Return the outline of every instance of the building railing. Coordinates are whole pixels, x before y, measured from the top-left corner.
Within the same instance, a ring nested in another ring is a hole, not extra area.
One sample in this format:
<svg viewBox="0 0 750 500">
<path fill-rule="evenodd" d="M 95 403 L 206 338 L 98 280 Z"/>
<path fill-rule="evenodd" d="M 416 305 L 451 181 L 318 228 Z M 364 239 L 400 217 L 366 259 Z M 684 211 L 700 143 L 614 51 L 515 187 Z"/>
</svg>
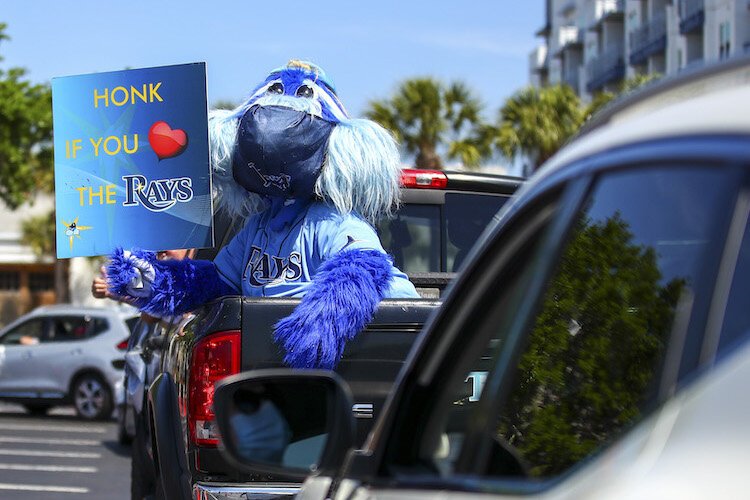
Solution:
<svg viewBox="0 0 750 500">
<path fill-rule="evenodd" d="M 630 64 L 640 64 L 646 61 L 649 56 L 664 51 L 666 47 L 666 17 L 664 13 L 660 13 L 647 22 L 630 32 L 629 36 L 630 48 Z"/>
<path fill-rule="evenodd" d="M 600 30 L 604 21 L 608 20 L 617 19 L 622 20 L 624 17 L 624 0 L 597 0 L 594 7 L 593 14 L 593 19 L 591 19 L 588 29 L 596 31 Z"/>
<path fill-rule="evenodd" d="M 582 42 L 582 33 L 577 26 L 568 25 L 570 26 L 561 26 L 559 29 L 559 47 L 563 48 L 568 45 Z"/>
<path fill-rule="evenodd" d="M 601 89 L 607 84 L 621 80 L 624 76 L 625 69 L 624 58 L 624 46 L 620 43 L 615 43 L 609 45 L 600 55 L 595 58 L 590 60 L 586 65 L 587 84 L 586 87 L 589 92 L 593 92 Z"/>
<path fill-rule="evenodd" d="M 678 9 L 680 21 L 680 34 L 686 34 L 701 29 L 705 20 L 705 0 L 679 0 Z"/>
<path fill-rule="evenodd" d="M 616 13 L 620 13 L 624 12 L 624 0 L 599 0 L 595 6 L 597 19 L 604 17 L 610 14 Z"/>
</svg>

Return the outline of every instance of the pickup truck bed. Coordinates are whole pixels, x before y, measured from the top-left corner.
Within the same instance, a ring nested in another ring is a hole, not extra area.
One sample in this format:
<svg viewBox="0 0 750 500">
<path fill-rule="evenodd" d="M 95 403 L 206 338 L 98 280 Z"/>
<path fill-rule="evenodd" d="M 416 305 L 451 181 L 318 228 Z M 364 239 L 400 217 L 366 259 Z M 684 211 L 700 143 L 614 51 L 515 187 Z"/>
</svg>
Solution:
<svg viewBox="0 0 750 500">
<path fill-rule="evenodd" d="M 180 327 L 161 325 L 153 332 L 163 340 L 154 343 L 152 366 L 158 374 L 150 385 L 144 435 L 153 450 L 150 457 L 167 498 L 225 498 L 230 490 L 244 498 L 256 498 L 250 489 L 284 485 L 285 478 L 241 474 L 226 462 L 217 446 L 218 431 L 215 427 L 211 407 L 214 383 L 224 376 L 255 369 L 281 366 L 281 355 L 271 339 L 274 324 L 293 310 L 300 299 L 223 297 L 196 310 L 192 319 Z M 464 259 L 494 215 L 522 183 L 522 179 L 490 174 L 404 170 L 401 205 L 394 218 L 383 221 L 376 227 L 384 247 L 399 268 L 408 275 L 423 298 L 410 300 L 386 300 L 381 303 L 372 323 L 349 344 L 336 370 L 352 389 L 359 444 L 364 441 L 423 324 L 437 307 L 444 290 L 454 278 Z M 210 358 L 212 353 L 200 346 L 217 338 L 225 339 L 237 360 L 196 366 L 197 350 Z M 217 249 L 201 250 L 198 258 L 211 259 L 239 228 L 217 219 Z M 201 421 L 202 434 L 196 431 L 195 406 L 205 413 Z M 195 380 L 203 380 L 201 388 L 195 388 Z M 258 498 L 274 498 L 258 491 Z M 282 496 L 297 490 L 287 488 Z"/>
<path fill-rule="evenodd" d="M 253 477 L 237 473 L 215 447 L 200 446 L 175 428 L 177 422 L 186 422 L 191 429 L 189 411 L 190 377 L 177 378 L 171 374 L 190 373 L 195 345 L 217 333 L 242 332 L 240 344 L 240 371 L 282 366 L 281 353 L 274 343 L 271 334 L 275 322 L 291 313 L 300 299 L 224 297 L 199 309 L 191 320 L 184 325 L 181 334 L 172 336 L 163 360 L 165 369 L 152 384 L 149 396 L 154 428 L 154 437 L 163 478 L 171 478 L 164 482 L 164 490 L 183 491 L 191 487 L 186 480 L 211 482 L 220 481 L 283 480 L 284 478 Z M 347 347 L 342 359 L 335 371 L 349 384 L 353 395 L 353 414 L 357 420 L 357 443 L 363 443 L 374 418 L 378 415 L 395 379 L 417 335 L 432 312 L 439 305 L 439 301 L 428 299 L 388 299 L 381 302 L 373 321 Z"/>
</svg>

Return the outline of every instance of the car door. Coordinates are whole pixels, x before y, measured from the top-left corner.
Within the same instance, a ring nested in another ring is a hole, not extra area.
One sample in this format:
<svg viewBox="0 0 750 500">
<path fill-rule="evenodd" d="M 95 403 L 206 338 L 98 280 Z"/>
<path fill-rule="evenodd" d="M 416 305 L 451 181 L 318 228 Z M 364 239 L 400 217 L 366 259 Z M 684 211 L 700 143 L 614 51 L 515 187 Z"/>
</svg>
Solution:
<svg viewBox="0 0 750 500">
<path fill-rule="evenodd" d="M 32 391 L 36 389 L 40 367 L 35 362 L 35 354 L 47 335 L 48 329 L 48 324 L 45 317 L 35 317 L 22 322 L 5 333 L 0 340 L 0 394 L 21 397 L 27 395 L 31 397 L 36 396 Z"/>
<path fill-rule="evenodd" d="M 626 436 L 632 436 L 643 447 L 666 421 L 658 410 L 673 392 L 697 373 L 714 284 L 742 176 L 742 169 L 699 162 L 641 161 L 636 166 L 619 165 L 576 178 L 553 202 L 529 204 L 528 213 L 517 216 L 529 233 L 525 239 L 514 223 L 502 244 L 491 245 L 467 269 L 435 321 L 439 325 L 425 344 L 394 399 L 395 408 L 373 436 L 374 448 L 352 458 L 348 469 L 375 477 L 356 489 L 354 497 L 434 498 L 440 491 L 461 491 L 460 497 L 473 493 L 568 498 L 603 495 L 607 474 L 615 478 L 618 468 L 601 466 L 598 478 L 589 471 L 604 454 L 623 467 L 645 464 L 637 446 L 624 451 L 616 446 Z M 356 485 L 357 473 L 338 490 L 344 496 Z M 555 213 L 539 223 L 545 210 Z"/>
<path fill-rule="evenodd" d="M 38 389 L 62 396 L 68 392 L 72 376 L 79 368 L 83 367 L 87 354 L 87 340 L 91 332 L 92 324 L 92 319 L 89 315 L 71 314 L 60 314 L 49 317 L 49 334 L 33 352 L 34 361 L 43 368 L 38 372 Z"/>
</svg>

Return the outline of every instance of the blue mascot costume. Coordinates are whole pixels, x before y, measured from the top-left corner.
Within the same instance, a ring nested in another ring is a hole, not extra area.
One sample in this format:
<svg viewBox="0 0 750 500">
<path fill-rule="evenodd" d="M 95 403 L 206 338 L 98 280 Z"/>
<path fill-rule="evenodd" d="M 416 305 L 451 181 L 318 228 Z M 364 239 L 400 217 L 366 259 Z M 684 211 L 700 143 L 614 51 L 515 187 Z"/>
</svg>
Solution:
<svg viewBox="0 0 750 500">
<path fill-rule="evenodd" d="M 125 297 L 144 312 L 160 316 L 180 314 L 223 295 L 304 297 L 293 313 L 275 325 L 274 339 L 285 352 L 284 361 L 288 366 L 302 368 L 334 368 L 339 361 L 346 345 L 371 319 L 380 300 L 387 297 L 419 297 L 414 287 L 385 253 L 373 225 L 377 219 L 390 215 L 399 200 L 400 165 L 396 144 L 388 132 L 372 121 L 349 118 L 329 79 L 319 67 L 302 61 L 293 61 L 271 73 L 243 104 L 234 110 L 211 112 L 209 123 L 214 188 L 220 207 L 234 216 L 248 219 L 242 229 L 213 261 L 187 260 L 158 261 L 153 251 L 114 251 L 107 269 L 108 286 L 114 294 Z"/>
</svg>

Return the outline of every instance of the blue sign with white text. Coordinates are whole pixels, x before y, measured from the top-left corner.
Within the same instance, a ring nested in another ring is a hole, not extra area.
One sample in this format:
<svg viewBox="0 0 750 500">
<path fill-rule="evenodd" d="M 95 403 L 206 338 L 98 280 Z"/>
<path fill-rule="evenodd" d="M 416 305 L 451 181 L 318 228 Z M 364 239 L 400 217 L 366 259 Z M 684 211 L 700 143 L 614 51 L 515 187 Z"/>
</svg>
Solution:
<svg viewBox="0 0 750 500">
<path fill-rule="evenodd" d="M 57 243 L 57 258 L 108 254 L 116 247 L 156 250 L 209 247 L 213 245 L 211 184 L 209 162 L 205 63 L 189 64 L 54 78 L 52 82 Z"/>
</svg>

